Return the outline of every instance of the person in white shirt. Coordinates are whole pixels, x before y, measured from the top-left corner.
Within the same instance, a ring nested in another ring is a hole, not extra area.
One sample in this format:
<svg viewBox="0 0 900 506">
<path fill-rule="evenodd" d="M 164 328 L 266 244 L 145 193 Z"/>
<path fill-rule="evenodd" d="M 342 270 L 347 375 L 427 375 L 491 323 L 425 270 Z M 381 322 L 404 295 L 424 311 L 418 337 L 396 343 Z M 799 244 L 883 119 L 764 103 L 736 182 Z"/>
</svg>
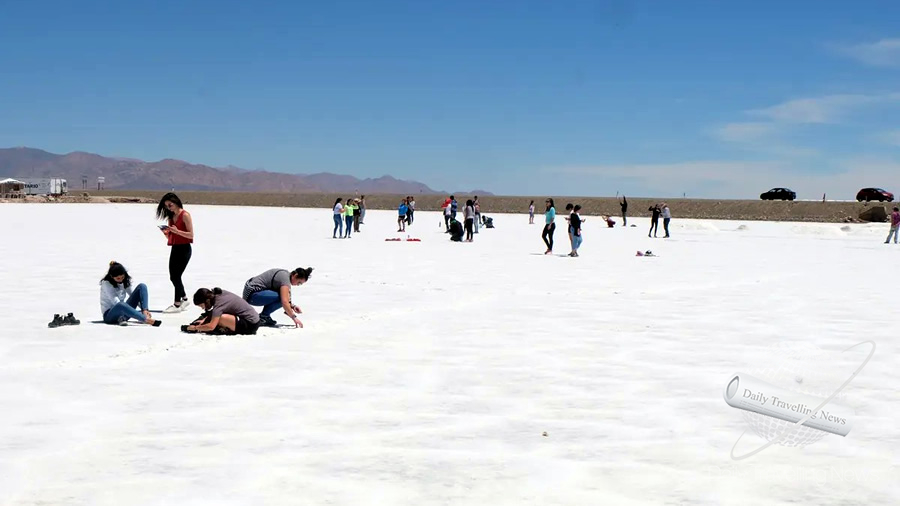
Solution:
<svg viewBox="0 0 900 506">
<path fill-rule="evenodd" d="M 132 287 L 132 280 L 124 266 L 117 262 L 111 261 L 106 275 L 100 282 L 100 304 L 104 323 L 124 325 L 130 318 L 155 327 L 160 326 L 161 321 L 153 319 L 149 310 L 148 293 L 146 285 L 142 283 Z M 136 310 L 139 305 L 142 311 Z"/>
<path fill-rule="evenodd" d="M 464 209 L 464 228 L 466 236 L 465 241 L 468 242 L 472 242 L 473 240 L 474 227 L 475 217 L 474 204 L 472 200 L 467 200 L 466 205 Z"/>
<path fill-rule="evenodd" d="M 667 203 L 663 203 L 662 214 L 665 234 L 664 238 L 670 238 L 669 229 L 669 225 L 671 218 L 671 213 Z"/>
<path fill-rule="evenodd" d="M 447 199 L 442 207 L 443 209 L 444 221 L 446 229 L 446 233 L 450 233 L 450 220 L 452 216 L 451 213 L 451 203 L 450 199 Z"/>
<path fill-rule="evenodd" d="M 342 198 L 337 198 L 333 207 L 334 223 L 333 238 L 337 238 L 336 234 L 340 233 L 340 236 L 343 236 L 343 211 Z"/>
</svg>

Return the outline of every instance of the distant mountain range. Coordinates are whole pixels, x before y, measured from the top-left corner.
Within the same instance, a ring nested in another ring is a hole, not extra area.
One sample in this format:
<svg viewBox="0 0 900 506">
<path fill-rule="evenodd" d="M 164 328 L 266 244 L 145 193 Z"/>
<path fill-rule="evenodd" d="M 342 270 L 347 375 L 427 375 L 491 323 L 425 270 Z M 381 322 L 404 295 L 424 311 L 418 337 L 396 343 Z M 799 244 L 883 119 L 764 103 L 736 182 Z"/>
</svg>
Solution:
<svg viewBox="0 0 900 506">
<path fill-rule="evenodd" d="M 343 193 L 354 192 L 374 194 L 441 194 L 446 192 L 434 190 L 422 182 L 401 180 L 387 175 L 376 178 L 360 179 L 352 176 L 327 173 L 299 174 L 246 170 L 234 167 L 218 168 L 172 159 L 149 162 L 126 158 L 112 158 L 84 152 L 74 152 L 62 155 L 26 147 L 0 148 L 0 177 L 64 177 L 73 190 L 81 187 L 82 177 L 87 176 L 89 188 L 96 188 L 98 175 L 105 178 L 105 189 L 112 189 L 177 190 L 314 193 Z M 485 196 L 491 193 L 482 191 Z"/>
</svg>

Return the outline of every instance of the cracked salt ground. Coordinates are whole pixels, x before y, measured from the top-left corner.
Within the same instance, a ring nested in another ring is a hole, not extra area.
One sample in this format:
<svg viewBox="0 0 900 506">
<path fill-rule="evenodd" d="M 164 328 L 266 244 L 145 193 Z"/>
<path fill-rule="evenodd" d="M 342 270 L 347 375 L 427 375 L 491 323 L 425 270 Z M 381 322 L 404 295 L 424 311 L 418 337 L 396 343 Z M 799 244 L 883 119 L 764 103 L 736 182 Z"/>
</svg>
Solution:
<svg viewBox="0 0 900 506">
<path fill-rule="evenodd" d="M 1 208 L 7 220 L 35 225 L 17 230 L 19 240 L 0 242 L 0 280 L 15 279 L 26 271 L 30 282 L 47 287 L 37 303 L 7 282 L 0 292 L 0 405 L 0 504 L 297 504 L 714 504 L 898 504 L 895 443 L 900 440 L 894 389 L 900 373 L 889 358 L 898 353 L 891 334 L 895 316 L 861 279 L 877 279 L 887 287 L 900 283 L 896 249 L 883 244 L 883 225 L 799 224 L 756 222 L 735 234 L 742 222 L 674 220 L 671 240 L 646 238 L 647 219 L 633 218 L 638 227 L 608 229 L 589 219 L 579 259 L 544 256 L 539 232 L 524 216 L 504 216 L 463 248 L 435 229 L 411 227 L 423 242 L 401 250 L 374 230 L 394 230 L 392 212 L 368 211 L 365 232 L 348 241 L 331 241 L 330 210 L 190 206 L 199 235 L 185 279 L 188 290 L 217 286 L 238 292 L 248 277 L 270 267 L 315 266 L 313 280 L 293 291 L 305 329 L 263 329 L 255 336 L 209 338 L 177 332 L 200 312 L 166 315 L 160 328 L 93 325 L 47 329 L 47 307 L 65 307 L 87 321 L 99 319 L 98 282 L 109 260 L 123 261 L 137 281 L 148 284 L 152 307 L 163 307 L 173 293 L 167 271 L 168 250 L 156 230 L 152 205 L 8 205 Z M 729 458 L 730 446 L 747 425 L 721 398 L 723 378 L 747 366 L 766 367 L 769 347 L 786 340 L 839 351 L 862 336 L 880 343 L 874 359 L 843 393 L 854 412 L 854 431 L 846 438 L 829 436 L 800 450 L 775 446 L 736 467 Z M 101 229 L 53 225 L 94 222 L 100 211 L 106 227 L 132 230 L 131 234 L 108 234 Z M 321 239 L 284 234 L 280 224 L 288 217 L 298 230 L 325 230 Z M 249 244 L 234 230 L 252 230 L 266 241 Z M 661 256 L 648 263 L 632 255 L 650 249 Z M 439 219 L 437 213 L 420 212 L 421 224 Z"/>
</svg>

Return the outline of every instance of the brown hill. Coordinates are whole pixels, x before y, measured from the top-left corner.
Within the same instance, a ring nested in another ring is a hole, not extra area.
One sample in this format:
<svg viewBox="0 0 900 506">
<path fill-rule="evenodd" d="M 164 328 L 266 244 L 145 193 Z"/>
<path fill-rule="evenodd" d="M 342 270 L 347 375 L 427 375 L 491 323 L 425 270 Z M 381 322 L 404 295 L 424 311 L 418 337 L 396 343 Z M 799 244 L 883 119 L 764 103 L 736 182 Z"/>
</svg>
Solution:
<svg viewBox="0 0 900 506">
<path fill-rule="evenodd" d="M 219 168 L 172 159 L 149 162 L 132 159 L 106 157 L 91 153 L 77 152 L 60 155 L 33 148 L 20 147 L 0 149 L 0 177 L 61 177 L 67 179 L 70 189 L 80 188 L 82 177 L 87 176 L 89 187 L 96 188 L 97 176 L 105 177 L 105 189 L 122 189 L 164 190 L 174 188 L 181 190 L 263 192 L 275 193 L 286 192 L 296 193 L 321 192 L 376 194 L 428 194 L 441 193 L 420 182 L 396 179 L 390 176 L 362 179 L 347 175 L 320 173 L 310 175 L 246 170 L 233 167 Z"/>
</svg>

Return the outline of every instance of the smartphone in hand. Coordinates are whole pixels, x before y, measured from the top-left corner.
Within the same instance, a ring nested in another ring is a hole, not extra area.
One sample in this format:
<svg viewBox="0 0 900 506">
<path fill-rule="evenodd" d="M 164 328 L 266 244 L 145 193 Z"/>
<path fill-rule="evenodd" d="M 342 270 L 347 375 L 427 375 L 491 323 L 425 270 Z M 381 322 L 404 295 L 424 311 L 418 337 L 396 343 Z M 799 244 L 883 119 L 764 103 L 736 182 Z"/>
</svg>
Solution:
<svg viewBox="0 0 900 506">
<path fill-rule="evenodd" d="M 169 228 L 169 226 L 167 225 L 159 225 L 160 230 L 165 230 Z"/>
</svg>

